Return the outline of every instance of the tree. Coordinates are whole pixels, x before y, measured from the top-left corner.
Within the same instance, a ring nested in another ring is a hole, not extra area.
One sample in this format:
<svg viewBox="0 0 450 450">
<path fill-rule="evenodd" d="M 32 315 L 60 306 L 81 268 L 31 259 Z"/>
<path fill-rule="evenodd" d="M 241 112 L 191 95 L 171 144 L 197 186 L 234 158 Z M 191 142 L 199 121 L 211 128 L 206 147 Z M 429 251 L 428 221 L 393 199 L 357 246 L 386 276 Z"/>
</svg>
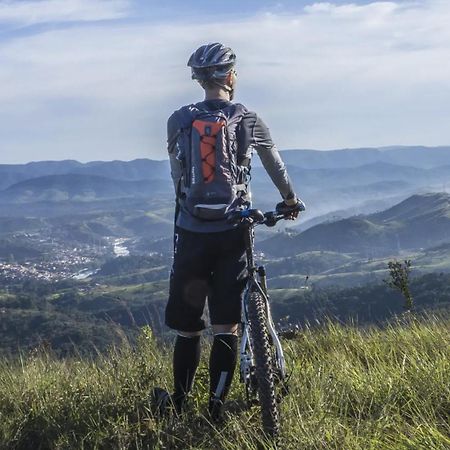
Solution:
<svg viewBox="0 0 450 450">
<path fill-rule="evenodd" d="M 413 299 L 409 287 L 409 275 L 411 271 L 411 267 L 412 265 L 411 260 L 405 260 L 402 262 L 395 260 L 388 262 L 389 275 L 390 277 L 388 280 L 384 280 L 391 288 L 399 290 L 405 299 L 404 309 L 409 313 L 413 308 Z"/>
</svg>

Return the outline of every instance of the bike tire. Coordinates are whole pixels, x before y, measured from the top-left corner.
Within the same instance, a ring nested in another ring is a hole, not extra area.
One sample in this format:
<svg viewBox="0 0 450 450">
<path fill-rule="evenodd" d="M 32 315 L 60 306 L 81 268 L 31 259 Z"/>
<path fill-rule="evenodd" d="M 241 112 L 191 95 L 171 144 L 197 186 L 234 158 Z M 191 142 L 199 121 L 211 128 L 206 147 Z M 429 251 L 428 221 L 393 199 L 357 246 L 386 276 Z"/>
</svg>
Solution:
<svg viewBox="0 0 450 450">
<path fill-rule="evenodd" d="M 269 340 L 269 334 L 267 326 L 267 319 L 266 306 L 262 295 L 258 292 L 252 292 L 247 306 L 250 330 L 250 337 L 256 365 L 256 373 L 257 385 L 263 428 L 265 433 L 271 436 L 276 436 L 279 432 L 280 424 L 274 382 L 272 357 Z"/>
</svg>

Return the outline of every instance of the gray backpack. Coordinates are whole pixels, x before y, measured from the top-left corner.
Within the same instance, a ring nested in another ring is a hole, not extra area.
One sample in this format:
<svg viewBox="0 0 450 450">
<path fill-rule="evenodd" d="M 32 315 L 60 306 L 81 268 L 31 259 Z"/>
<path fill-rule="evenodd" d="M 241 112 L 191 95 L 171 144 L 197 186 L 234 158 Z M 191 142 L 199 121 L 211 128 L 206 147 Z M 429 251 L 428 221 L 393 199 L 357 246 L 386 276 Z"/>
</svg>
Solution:
<svg viewBox="0 0 450 450">
<path fill-rule="evenodd" d="M 236 127 L 247 111 L 242 104 L 231 104 L 224 109 L 212 111 L 201 109 L 196 105 L 191 105 L 181 108 L 178 112 L 182 127 L 177 134 L 177 157 L 182 165 L 182 176 L 179 187 L 178 198 L 180 205 L 192 215 L 197 218 L 211 221 L 224 219 L 229 211 L 242 208 L 245 203 L 243 197 L 247 192 L 247 186 L 250 178 L 248 163 L 241 161 L 238 165 L 238 149 L 236 137 Z"/>
</svg>

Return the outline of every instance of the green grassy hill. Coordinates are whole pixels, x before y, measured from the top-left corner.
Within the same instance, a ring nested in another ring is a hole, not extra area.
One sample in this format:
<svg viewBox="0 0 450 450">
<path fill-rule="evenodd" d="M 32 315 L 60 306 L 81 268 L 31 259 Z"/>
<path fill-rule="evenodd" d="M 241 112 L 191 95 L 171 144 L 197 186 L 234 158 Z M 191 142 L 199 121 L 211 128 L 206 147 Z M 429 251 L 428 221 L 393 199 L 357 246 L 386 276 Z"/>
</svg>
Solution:
<svg viewBox="0 0 450 450">
<path fill-rule="evenodd" d="M 325 317 L 333 317 L 343 323 L 349 323 L 356 321 L 360 324 L 383 324 L 394 316 L 403 312 L 404 302 L 402 295 L 382 282 L 346 288 L 328 287 L 322 288 L 311 285 L 306 289 L 301 289 L 305 282 L 304 278 L 288 275 L 281 280 L 277 279 L 269 280 L 272 309 L 276 322 L 287 317 L 293 323 L 313 323 L 322 322 Z M 431 273 L 418 277 L 413 277 L 410 281 L 410 288 L 414 301 L 415 310 L 423 312 L 444 311 L 450 312 L 450 274 Z M 356 285 L 358 273 L 352 273 Z M 337 274 L 334 279 L 341 275 Z"/>
<path fill-rule="evenodd" d="M 343 287 L 359 286 L 369 283 L 380 282 L 387 277 L 387 266 L 392 257 L 382 257 L 376 258 L 366 257 L 356 254 L 350 254 L 321 251 L 315 251 L 301 253 L 293 257 L 278 259 L 274 261 L 268 261 L 266 267 L 270 278 L 269 286 L 283 287 L 283 282 L 287 282 L 286 287 L 299 287 L 304 285 L 308 275 L 308 283 L 320 287 L 338 286 Z M 431 273 L 450 273 L 450 243 L 449 243 L 427 249 L 405 252 L 397 259 L 409 259 L 413 261 L 413 268 L 415 276 Z"/>
<path fill-rule="evenodd" d="M 0 359 L 0 448 L 9 449 L 253 449 L 362 449 L 367 450 L 448 449 L 450 445 L 450 355 L 449 320 L 428 317 L 421 320 L 404 320 L 382 329 L 360 329 L 330 322 L 318 329 L 303 328 L 293 340 L 284 342 L 290 374 L 290 393 L 281 404 L 282 429 L 279 441 L 275 443 L 264 438 L 259 421 L 258 407 L 246 408 L 243 390 L 236 376 L 227 406 L 227 421 L 221 429 L 212 425 L 205 415 L 207 388 L 207 351 L 204 351 L 188 413 L 180 419 L 168 418 L 159 421 L 153 414 L 147 397 L 153 386 L 169 386 L 171 381 L 170 350 L 166 344 L 158 344 L 148 329 L 143 329 L 136 348 L 131 348 L 125 340 L 107 355 L 91 359 L 77 358 L 58 360 L 43 347 L 18 359 Z"/>
</svg>

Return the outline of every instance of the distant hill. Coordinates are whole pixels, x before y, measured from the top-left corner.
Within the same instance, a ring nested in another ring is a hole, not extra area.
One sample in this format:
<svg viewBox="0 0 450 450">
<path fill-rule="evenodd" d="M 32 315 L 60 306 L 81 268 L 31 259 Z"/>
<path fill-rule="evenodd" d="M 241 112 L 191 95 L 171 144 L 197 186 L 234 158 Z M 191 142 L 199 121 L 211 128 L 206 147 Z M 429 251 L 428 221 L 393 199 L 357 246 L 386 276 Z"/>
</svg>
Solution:
<svg viewBox="0 0 450 450">
<path fill-rule="evenodd" d="M 127 197 L 148 197 L 163 192 L 168 192 L 172 185 L 168 179 L 166 182 L 151 180 L 128 181 L 113 179 L 95 175 L 66 174 L 62 175 L 50 175 L 34 178 L 19 182 L 9 187 L 0 193 L 0 201 L 9 202 L 64 201 L 90 201 L 104 199 Z"/>
<path fill-rule="evenodd" d="M 258 246 L 261 250 L 275 256 L 291 256 L 304 252 L 317 250 L 350 253 L 358 253 L 376 256 L 388 254 L 395 254 L 401 249 L 415 249 L 423 247 L 429 247 L 450 241 L 450 195 L 442 193 L 436 194 L 415 195 L 385 211 L 367 216 L 357 216 L 314 226 L 299 234 L 287 234 L 281 233 L 263 242 Z"/>
<path fill-rule="evenodd" d="M 303 216 L 305 221 L 315 219 L 309 225 L 316 224 L 323 219 L 336 216 L 347 217 L 351 214 L 369 213 L 386 208 L 417 193 L 445 191 L 450 185 L 450 147 L 390 147 L 380 148 L 346 149 L 329 151 L 293 150 L 281 152 L 297 192 L 307 204 L 307 210 Z M 0 165 L 0 216 L 32 216 L 36 217 L 130 209 L 132 204 L 140 208 L 143 202 L 151 203 L 148 209 L 157 211 L 173 203 L 173 191 L 168 160 L 158 161 L 147 159 L 137 159 L 132 161 L 96 161 L 85 163 L 71 160 L 63 161 L 44 161 L 18 165 Z M 281 198 L 256 155 L 252 163 L 252 193 L 255 206 L 262 209 L 271 209 Z"/>
<path fill-rule="evenodd" d="M 8 165 L 0 164 L 0 190 L 4 189 L 18 182 L 30 179 L 52 175 L 59 175 L 76 174 L 93 175 L 122 180 L 132 181 L 141 180 L 163 180 L 167 178 L 170 173 L 168 161 L 156 161 L 149 159 L 138 159 L 131 161 L 95 161 L 87 163 L 82 163 L 73 160 L 32 162 L 25 164 Z"/>
<path fill-rule="evenodd" d="M 289 166 L 310 170 L 325 169 L 345 169 L 371 165 L 378 163 L 383 163 L 395 166 L 407 166 L 422 169 L 430 169 L 450 165 L 450 147 L 434 147 L 411 146 L 407 147 L 363 148 L 333 150 L 329 151 L 305 150 L 285 150 L 280 152 L 285 163 Z M 167 159 L 160 161 L 143 158 L 130 161 L 95 161 L 83 163 L 74 160 L 54 161 L 42 161 L 11 165 L 0 164 L 0 190 L 23 180 L 49 175 L 76 174 L 94 175 L 129 181 L 164 179 L 170 174 L 169 164 Z M 259 160 L 256 156 L 253 164 L 254 168 L 261 167 Z"/>
<path fill-rule="evenodd" d="M 428 169 L 421 168 L 405 165 L 399 165 L 383 162 L 376 162 L 349 168 L 304 169 L 297 166 L 288 165 L 289 175 L 300 183 L 306 189 L 323 189 L 327 187 L 331 189 L 341 188 L 347 188 L 357 186 L 373 185 L 378 190 L 389 190 L 395 187 L 396 189 L 414 185 L 423 185 L 440 183 L 444 183 L 450 180 L 450 156 L 447 165 Z M 400 186 L 390 186 L 387 182 L 400 183 Z"/>
<path fill-rule="evenodd" d="M 138 159 L 131 161 L 114 161 L 106 162 L 100 161 L 87 163 L 71 172 L 87 175 L 95 175 L 122 180 L 134 181 L 141 180 L 166 180 L 170 175 L 169 163 L 168 160 L 158 161 L 147 159 Z"/>
</svg>

